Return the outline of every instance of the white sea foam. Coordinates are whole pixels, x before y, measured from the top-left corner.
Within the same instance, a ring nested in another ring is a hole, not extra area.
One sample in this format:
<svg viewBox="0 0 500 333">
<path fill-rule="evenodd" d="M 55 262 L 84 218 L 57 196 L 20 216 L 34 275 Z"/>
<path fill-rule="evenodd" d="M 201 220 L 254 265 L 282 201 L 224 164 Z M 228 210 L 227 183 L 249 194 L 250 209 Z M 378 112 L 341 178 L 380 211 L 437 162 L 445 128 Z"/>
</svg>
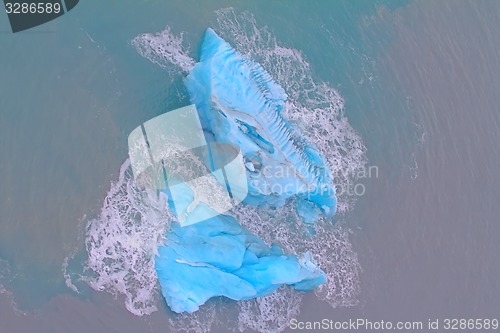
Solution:
<svg viewBox="0 0 500 333">
<path fill-rule="evenodd" d="M 303 295 L 302 293 L 298 293 L 288 286 L 283 286 L 272 294 L 252 300 L 239 302 L 240 310 L 238 317 L 238 329 L 242 332 L 251 329 L 258 332 L 277 333 L 282 331 L 289 326 L 290 319 L 295 318 L 300 314 L 300 307 Z"/>
<path fill-rule="evenodd" d="M 315 145 L 327 159 L 338 184 L 351 181 L 355 178 L 356 172 L 366 164 L 365 148 L 360 138 L 351 127 L 343 112 L 344 102 L 336 90 L 325 83 L 314 81 L 310 66 L 300 51 L 279 45 L 269 29 L 258 26 L 254 17 L 248 12 L 238 13 L 230 8 L 216 11 L 215 30 L 237 50 L 261 64 L 285 90 L 289 97 L 285 117 L 296 125 L 304 137 Z M 122 164 L 119 181 L 112 185 L 104 204 L 100 217 L 89 222 L 86 243 L 89 256 L 88 266 L 93 273 L 87 277 L 88 283 L 95 289 L 125 295 L 127 308 L 133 313 L 139 315 L 149 314 L 156 309 L 158 290 L 153 258 L 172 217 L 165 206 L 166 198 L 137 188 L 130 173 L 129 162 Z M 265 209 L 240 205 L 232 213 L 242 225 L 265 240 L 269 244 L 278 242 L 287 252 L 297 254 L 309 249 L 328 277 L 328 283 L 316 290 L 316 295 L 329 303 L 332 307 L 356 305 L 359 292 L 359 276 L 361 269 L 349 239 L 350 230 L 339 221 L 333 226 L 332 221 L 320 220 L 314 227 L 306 228 L 297 217 L 292 200 L 283 207 Z M 241 331 L 251 329 L 261 332 L 279 332 L 285 329 L 290 319 L 299 314 L 303 294 L 285 287 L 268 296 L 239 303 L 238 324 L 233 326 Z M 167 26 L 164 31 L 154 34 L 148 33 L 137 36 L 131 42 L 140 54 L 154 63 L 169 71 L 188 72 L 195 63 L 183 41 L 182 35 L 174 35 Z M 210 301 L 193 314 L 172 314 L 170 321 L 172 331 L 192 331 L 202 333 L 209 331 L 217 318 L 223 316 L 225 304 Z M 339 196 L 337 210 L 341 213 L 351 209 L 353 203 L 348 196 Z"/>
<path fill-rule="evenodd" d="M 167 26 L 164 30 L 158 33 L 146 33 L 139 35 L 132 40 L 131 43 L 136 49 L 140 55 L 163 68 L 168 69 L 172 69 L 176 71 L 180 68 L 184 72 L 189 72 L 193 67 L 195 62 L 188 54 L 188 46 L 186 46 L 182 35 L 176 35 L 171 32 L 170 27 Z"/>
<path fill-rule="evenodd" d="M 324 270 L 328 278 L 327 283 L 319 287 L 315 292 L 319 299 L 326 301 L 334 308 L 340 306 L 352 306 L 358 304 L 357 297 L 360 291 L 359 278 L 361 270 L 356 253 L 353 250 L 349 238 L 350 230 L 339 223 L 332 225 L 330 221 L 320 220 L 314 227 L 316 235 L 311 235 L 300 223 L 291 203 L 264 213 L 250 207 L 238 206 L 236 214 L 238 221 L 251 231 L 265 239 L 268 244 L 277 243 L 283 246 L 286 252 L 298 254 L 308 250 L 312 253 L 319 266 Z M 239 327 L 240 331 L 244 331 L 248 328 L 261 332 L 279 332 L 286 328 L 290 320 L 299 316 L 302 294 L 288 288 L 283 288 L 266 297 L 240 302 Z"/>
<path fill-rule="evenodd" d="M 264 209 L 241 205 L 236 207 L 232 212 L 235 217 L 245 228 L 261 237 L 269 244 L 276 243 L 282 246 L 287 253 L 299 254 L 308 251 L 312 253 L 319 266 L 327 275 L 327 283 L 314 290 L 319 299 L 326 301 L 333 307 L 344 306 L 352 306 L 357 304 L 357 297 L 360 291 L 359 280 L 361 269 L 357 256 L 349 240 L 350 230 L 341 221 L 332 226 L 332 222 L 324 219 L 319 220 L 311 229 L 306 228 L 298 217 L 292 200 L 282 207 Z M 274 294 L 270 299 L 275 301 L 265 301 L 261 299 L 249 300 L 244 303 L 240 302 L 241 309 L 239 327 L 245 327 L 256 329 L 248 318 L 259 319 L 259 332 L 278 331 L 286 326 L 276 325 L 280 321 L 284 325 L 297 315 L 300 309 L 300 301 L 295 302 L 295 298 L 288 294 L 293 293 L 300 295 L 292 290 L 284 294 L 284 289 Z M 258 315 L 253 311 L 259 308 Z M 283 304 L 288 304 L 285 308 Z"/>
<path fill-rule="evenodd" d="M 183 332 L 206 333 L 211 332 L 213 326 L 217 318 L 220 318 L 222 308 L 218 302 L 209 301 L 202 306 L 199 310 L 193 313 L 184 313 L 180 314 L 174 313 L 169 317 L 170 331 L 173 332 Z"/>
<path fill-rule="evenodd" d="M 72 279 L 71 275 L 68 269 L 69 260 L 71 259 L 71 256 L 67 256 L 63 261 L 62 267 L 62 271 L 66 286 L 70 289 L 76 293 L 79 293 L 79 291 L 77 287 L 74 283 Z"/>
<path fill-rule="evenodd" d="M 267 27 L 259 27 L 253 15 L 249 12 L 237 13 L 230 7 L 216 12 L 218 29 L 215 29 L 223 38 L 248 57 L 260 63 L 285 90 L 288 96 L 286 112 L 284 116 L 298 127 L 301 135 L 316 146 L 327 159 L 337 184 L 341 186 L 354 180 L 358 171 L 366 164 L 365 148 L 359 135 L 354 131 L 344 113 L 344 101 L 335 89 L 323 82 L 314 81 L 310 66 L 300 51 L 280 45 Z M 306 250 L 312 251 L 319 265 L 327 274 L 328 282 L 316 290 L 316 295 L 321 299 L 327 301 L 332 307 L 356 305 L 359 292 L 359 277 L 361 270 L 357 256 L 349 240 L 350 229 L 339 222 L 335 225 L 323 219 L 314 226 L 315 236 L 309 235 L 296 214 L 292 200 L 286 206 L 266 210 L 245 206 L 237 206 L 234 213 L 240 223 L 269 243 L 277 242 L 288 252 L 297 254 Z M 300 309 L 300 298 L 296 302 L 294 291 L 281 290 L 265 298 L 240 302 L 239 329 L 243 331 L 248 328 L 263 332 L 278 332 L 284 329 L 289 321 L 297 315 Z M 352 197 L 339 195 L 337 212 L 341 213 L 350 210 L 354 202 Z"/>
<path fill-rule="evenodd" d="M 128 310 L 137 315 L 149 314 L 156 310 L 157 279 L 154 267 L 154 257 L 172 218 L 171 214 L 166 208 L 166 198 L 164 194 L 149 190 L 143 190 L 136 186 L 132 174 L 129 159 L 121 167 L 119 179 L 117 183 L 112 184 L 104 202 L 100 216 L 90 221 L 87 228 L 86 249 L 88 253 L 87 266 L 93 273 L 86 279 L 90 286 L 96 290 L 105 290 L 114 294 L 123 294 L 126 299 L 125 303 Z"/>
<path fill-rule="evenodd" d="M 253 15 L 249 12 L 237 13 L 231 7 L 216 11 L 218 29 L 215 30 L 237 50 L 262 65 L 271 75 L 275 81 L 283 87 L 288 95 L 287 106 L 284 116 L 298 127 L 302 136 L 315 145 L 326 158 L 331 168 L 332 173 L 338 185 L 345 184 L 354 179 L 356 174 L 366 163 L 366 149 L 360 137 L 353 129 L 344 113 L 344 101 L 337 91 L 326 83 L 314 80 L 310 65 L 304 58 L 303 54 L 298 50 L 280 45 L 267 27 L 259 27 Z M 354 198 L 346 193 L 339 196 L 337 211 L 342 212 L 348 211 L 352 206 Z"/>
<path fill-rule="evenodd" d="M 19 309 L 16 303 L 13 292 L 6 288 L 3 283 L 8 284 L 19 277 L 16 274 L 12 272 L 10 263 L 6 260 L 0 258 L 0 294 L 4 299 L 6 298 L 8 302 L 11 309 L 13 309 L 14 313 L 18 315 L 25 316 L 27 313 Z"/>
<path fill-rule="evenodd" d="M 10 295 L 10 293 L 5 287 L 2 283 L 6 283 L 16 277 L 12 274 L 10 263 L 6 260 L 0 258 L 0 294 Z"/>
<path fill-rule="evenodd" d="M 6 299 L 9 305 L 9 307 L 15 314 L 20 315 L 26 315 L 26 312 L 21 311 L 18 307 L 15 301 L 13 293 L 6 288 L 1 284 L 0 285 L 0 294 L 2 298 Z"/>
</svg>

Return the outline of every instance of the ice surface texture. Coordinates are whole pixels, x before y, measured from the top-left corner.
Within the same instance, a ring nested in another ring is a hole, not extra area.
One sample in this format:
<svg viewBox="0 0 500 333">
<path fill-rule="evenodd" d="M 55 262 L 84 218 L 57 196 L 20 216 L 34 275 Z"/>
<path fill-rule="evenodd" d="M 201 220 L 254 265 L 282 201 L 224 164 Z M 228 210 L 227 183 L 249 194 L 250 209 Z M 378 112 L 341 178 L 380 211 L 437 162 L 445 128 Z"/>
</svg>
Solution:
<svg viewBox="0 0 500 333">
<path fill-rule="evenodd" d="M 204 130 L 211 133 L 217 142 L 230 142 L 239 146 L 243 154 L 247 170 L 249 194 L 244 202 L 256 205 L 283 205 L 288 198 L 297 195 L 303 200 L 313 204 L 297 204 L 297 210 L 306 222 L 313 222 L 317 217 L 316 208 L 330 218 L 336 211 L 336 198 L 330 170 L 326 162 L 317 149 L 305 141 L 300 135 L 282 116 L 287 96 L 285 92 L 260 65 L 242 56 L 212 30 L 208 28 L 202 46 L 200 62 L 196 64 L 187 77 L 185 82 L 191 101 L 197 107 Z"/>
<path fill-rule="evenodd" d="M 232 217 L 225 215 L 220 215 L 199 223 L 183 227 L 176 223 L 172 224 L 164 246 L 160 247 L 155 266 L 163 294 L 170 308 L 176 312 L 194 312 L 209 299 L 215 296 L 225 296 L 234 300 L 244 300 L 269 294 L 284 284 L 290 285 L 297 290 L 310 291 L 326 281 L 326 276 L 316 265 L 308 252 L 299 257 L 283 254 L 282 249 L 274 245 L 270 248 L 259 238 L 246 230 Z"/>
</svg>

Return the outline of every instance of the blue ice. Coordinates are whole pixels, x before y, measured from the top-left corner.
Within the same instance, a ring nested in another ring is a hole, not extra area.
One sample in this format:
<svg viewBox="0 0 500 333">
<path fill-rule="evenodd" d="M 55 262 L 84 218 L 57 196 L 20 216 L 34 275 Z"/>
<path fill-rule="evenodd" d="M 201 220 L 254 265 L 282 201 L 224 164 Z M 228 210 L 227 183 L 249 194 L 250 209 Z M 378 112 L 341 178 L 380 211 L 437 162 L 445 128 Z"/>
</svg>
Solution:
<svg viewBox="0 0 500 333">
<path fill-rule="evenodd" d="M 171 230 L 168 232 L 164 246 L 160 247 L 155 262 L 155 266 L 163 295 L 170 308 L 176 312 L 194 312 L 209 299 L 216 296 L 224 296 L 234 300 L 244 300 L 267 295 L 282 285 L 290 285 L 298 291 L 310 291 L 326 281 L 326 277 L 307 252 L 299 257 L 285 254 L 276 244 L 269 248 L 260 238 L 247 231 L 232 217 L 225 215 L 220 215 L 199 223 L 182 227 L 177 223 L 173 223 Z"/>
<path fill-rule="evenodd" d="M 330 217 L 335 213 L 336 201 L 331 173 L 324 158 L 316 148 L 304 140 L 295 128 L 284 119 L 282 114 L 286 109 L 287 94 L 260 65 L 239 54 L 212 30 L 208 28 L 202 46 L 200 60 L 186 78 L 185 83 L 192 103 L 196 105 L 208 142 L 228 142 L 238 145 L 244 157 L 249 191 L 245 203 L 259 206 L 272 205 L 284 205 L 287 199 L 295 196 L 298 215 L 307 223 L 314 223 L 321 214 Z M 299 291 L 311 291 L 326 281 L 326 276 L 307 252 L 299 256 L 285 254 L 277 245 L 269 247 L 258 237 L 245 229 L 232 217 L 225 215 L 218 215 L 202 222 L 182 227 L 174 221 L 166 236 L 165 244 L 158 249 L 155 266 L 163 295 L 171 309 L 176 312 L 194 312 L 211 297 L 222 296 L 235 300 L 245 300 L 267 295 L 283 285 L 289 285 Z M 187 206 L 193 198 L 187 186 L 185 197 Z"/>
<path fill-rule="evenodd" d="M 282 115 L 286 108 L 287 94 L 260 65 L 241 55 L 209 28 L 202 43 L 200 62 L 196 64 L 185 80 L 191 101 L 197 107 L 204 130 L 211 133 L 216 141 L 233 143 L 239 146 L 243 154 L 247 171 L 249 194 L 244 202 L 258 206 L 269 205 L 282 206 L 289 197 L 296 196 L 298 201 L 307 201 L 296 206 L 300 216 L 306 217 L 303 221 L 311 223 L 319 217 L 319 211 L 330 218 L 336 211 L 335 189 L 329 167 L 317 148 L 306 142 L 294 127 L 285 120 Z"/>
</svg>

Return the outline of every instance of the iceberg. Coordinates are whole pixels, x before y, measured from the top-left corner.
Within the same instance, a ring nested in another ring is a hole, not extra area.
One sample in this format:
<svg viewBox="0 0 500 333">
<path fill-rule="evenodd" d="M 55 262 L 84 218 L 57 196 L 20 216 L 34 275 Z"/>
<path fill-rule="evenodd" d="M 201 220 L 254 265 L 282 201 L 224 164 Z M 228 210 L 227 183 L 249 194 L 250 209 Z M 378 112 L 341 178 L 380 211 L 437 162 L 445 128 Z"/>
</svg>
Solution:
<svg viewBox="0 0 500 333">
<path fill-rule="evenodd" d="M 298 257 L 284 254 L 281 248 L 276 245 L 269 247 L 258 237 L 244 229 L 234 218 L 227 215 L 220 215 L 199 223 L 182 227 L 174 221 L 166 239 L 164 246 L 160 247 L 154 263 L 163 295 L 170 308 L 176 312 L 194 312 L 209 299 L 216 296 L 224 296 L 234 300 L 245 300 L 266 295 L 272 292 L 282 285 L 289 285 L 300 291 L 310 291 L 326 281 L 326 276 L 318 267 L 308 252 Z"/>
<path fill-rule="evenodd" d="M 302 138 L 296 129 L 284 119 L 283 113 L 286 109 L 286 93 L 259 64 L 241 55 L 209 28 L 206 32 L 202 46 L 200 60 L 189 73 L 185 81 L 191 103 L 196 105 L 203 129 L 217 142 L 226 142 L 236 144 L 242 152 L 248 179 L 248 194 L 244 203 L 260 206 L 267 205 L 283 206 L 287 199 L 293 196 L 298 198 L 297 209 L 299 216 L 303 216 L 306 223 L 312 223 L 319 217 L 318 210 L 328 217 L 332 217 L 336 210 L 336 197 L 331 172 L 324 158 L 316 148 Z"/>
<path fill-rule="evenodd" d="M 202 45 L 200 62 L 195 65 L 186 78 L 185 83 L 192 104 L 196 106 L 207 144 L 231 144 L 238 147 L 243 157 L 242 169 L 248 191 L 243 203 L 258 206 L 282 206 L 290 198 L 295 197 L 297 213 L 307 223 L 312 223 L 319 218 L 320 213 L 330 217 L 336 212 L 336 199 L 331 173 L 325 159 L 316 148 L 304 140 L 295 128 L 285 120 L 282 114 L 286 109 L 286 93 L 260 65 L 242 56 L 212 30 L 208 28 Z M 173 312 L 194 312 L 211 297 L 223 296 L 233 300 L 246 300 L 270 294 L 282 285 L 288 285 L 299 291 L 309 291 L 326 282 L 326 275 L 317 265 L 309 252 L 298 255 L 285 254 L 278 245 L 268 246 L 262 239 L 246 230 L 232 216 L 219 214 L 194 224 L 182 225 L 182 220 L 174 221 L 166 235 L 165 243 L 159 247 L 155 262 L 155 268 L 164 298 Z M 177 190 L 176 208 L 188 220 L 197 210 L 188 209 L 196 199 L 188 183 L 182 183 Z M 215 190 L 209 190 L 210 196 L 217 196 Z M 173 201 L 169 198 L 168 204 L 173 208 Z"/>
</svg>

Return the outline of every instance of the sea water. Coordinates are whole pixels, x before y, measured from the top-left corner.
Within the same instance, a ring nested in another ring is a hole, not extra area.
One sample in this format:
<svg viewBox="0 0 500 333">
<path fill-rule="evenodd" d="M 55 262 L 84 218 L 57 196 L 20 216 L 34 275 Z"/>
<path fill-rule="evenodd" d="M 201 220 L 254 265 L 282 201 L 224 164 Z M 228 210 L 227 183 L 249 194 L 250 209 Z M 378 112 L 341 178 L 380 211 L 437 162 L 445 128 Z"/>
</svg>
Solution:
<svg viewBox="0 0 500 333">
<path fill-rule="evenodd" d="M 0 320 L 12 331 L 50 332 L 69 327 L 74 331 L 154 331 L 211 330 L 222 327 L 265 332 L 286 330 L 290 319 L 353 318 L 364 314 L 373 319 L 418 320 L 449 313 L 482 316 L 498 312 L 498 291 L 493 283 L 499 276 L 492 253 L 498 253 L 498 227 L 493 222 L 498 213 L 490 198 L 498 198 L 498 138 L 499 118 L 492 98 L 499 84 L 494 73 L 498 52 L 494 37 L 500 29 L 494 18 L 500 12 L 493 2 L 475 6 L 464 2 L 431 6 L 421 2 L 387 2 L 263 1 L 245 2 L 141 1 L 82 2 L 69 14 L 27 33 L 10 34 L 5 15 L 0 17 L 1 62 L 0 117 L 0 198 Z M 151 258 L 170 217 L 160 197 L 137 191 L 127 170 L 126 136 L 140 123 L 189 102 L 181 79 L 198 58 L 198 48 L 203 32 L 210 25 L 235 48 L 263 65 L 290 96 L 288 118 L 298 124 L 302 133 L 319 146 L 336 172 L 338 185 L 363 183 L 367 191 L 360 196 L 345 191 L 339 198 L 339 210 L 334 227 L 328 220 L 318 226 L 315 238 L 303 237 L 289 206 L 263 212 L 242 206 L 233 213 L 243 225 L 269 242 L 276 241 L 293 253 L 309 248 L 329 275 L 329 284 L 315 294 L 304 295 L 285 288 L 259 300 L 235 303 L 220 299 L 208 303 L 194 316 L 177 316 L 169 312 L 159 296 Z M 110 260 L 98 256 L 117 244 L 123 245 Z M 373 165 L 379 169 L 368 177 L 360 177 L 359 171 Z"/>
</svg>

